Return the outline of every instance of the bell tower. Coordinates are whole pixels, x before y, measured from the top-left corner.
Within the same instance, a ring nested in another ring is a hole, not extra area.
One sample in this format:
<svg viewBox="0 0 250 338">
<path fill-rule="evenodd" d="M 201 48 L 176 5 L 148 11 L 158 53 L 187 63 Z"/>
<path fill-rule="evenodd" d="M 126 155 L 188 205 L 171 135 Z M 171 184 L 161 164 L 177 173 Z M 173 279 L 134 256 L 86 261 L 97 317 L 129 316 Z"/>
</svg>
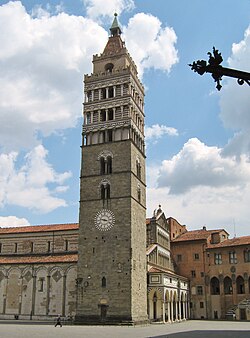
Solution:
<svg viewBox="0 0 250 338">
<path fill-rule="evenodd" d="M 144 128 L 144 89 L 137 75 L 137 69 L 121 38 L 121 32 L 116 13 L 110 30 L 111 34 L 102 54 L 93 56 L 93 74 L 84 76 L 84 120 L 82 134 L 82 157 L 80 181 L 79 244 L 78 274 L 77 279 L 77 312 L 76 321 L 84 323 L 137 323 L 147 321 L 146 241 L 146 202 Z"/>
</svg>

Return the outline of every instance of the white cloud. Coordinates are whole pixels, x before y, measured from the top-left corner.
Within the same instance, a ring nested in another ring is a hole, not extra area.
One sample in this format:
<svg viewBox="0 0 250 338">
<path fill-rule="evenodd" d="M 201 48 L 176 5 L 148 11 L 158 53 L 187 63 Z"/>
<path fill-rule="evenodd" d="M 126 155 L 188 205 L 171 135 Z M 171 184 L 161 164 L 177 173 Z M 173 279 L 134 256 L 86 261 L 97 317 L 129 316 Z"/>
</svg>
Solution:
<svg viewBox="0 0 250 338">
<path fill-rule="evenodd" d="M 59 187 L 72 175 L 69 171 L 61 174 L 54 171 L 50 164 L 46 161 L 47 151 L 42 145 L 36 147 L 24 157 L 24 163 L 21 168 L 16 168 L 16 163 L 18 154 L 13 152 L 9 154 L 0 154 L 0 206 L 14 205 L 23 207 L 41 212 L 49 212 L 59 207 L 66 206 L 66 201 L 56 196 L 56 192 L 61 192 L 65 190 L 63 187 L 61 191 Z M 55 189 L 54 193 L 48 189 L 48 185 L 54 185 Z"/>
<path fill-rule="evenodd" d="M 30 225 L 28 221 L 24 218 L 19 218 L 15 216 L 7 216 L 5 217 L 0 217 L 0 227 L 5 227 L 3 228 L 10 227 L 27 226 L 29 226 Z"/>
<path fill-rule="evenodd" d="M 177 37 L 173 28 L 169 27 L 162 27 L 162 24 L 158 18 L 150 14 L 138 13 L 130 19 L 127 28 L 123 28 L 125 40 L 129 51 L 133 58 L 138 68 L 139 75 L 142 76 L 144 70 L 148 68 L 154 68 L 169 72 L 174 64 L 175 64 L 179 61 L 178 57 L 178 53 L 175 47 L 177 41 Z"/>
<path fill-rule="evenodd" d="M 250 178 L 250 164 L 246 156 L 243 155 L 239 157 L 234 156 L 226 158 L 222 156 L 222 149 L 215 147 L 208 147 L 197 139 L 190 139 L 179 153 L 168 160 L 163 161 L 160 170 L 157 164 L 147 168 L 147 180 L 148 184 L 147 193 L 147 208 L 148 216 L 152 216 L 154 210 L 160 203 L 167 217 L 171 216 L 177 219 L 181 224 L 187 224 L 188 229 L 195 229 L 200 228 L 205 225 L 210 229 L 219 228 L 225 228 L 229 233 L 234 234 L 234 222 L 237 235 L 245 235 L 249 220 Z"/>
<path fill-rule="evenodd" d="M 174 136 L 178 136 L 178 130 L 172 127 L 168 127 L 164 125 L 155 124 L 150 127 L 146 126 L 145 129 L 145 137 L 147 142 L 152 140 L 154 142 L 158 142 L 156 141 L 165 135 Z"/>
<path fill-rule="evenodd" d="M 37 132 L 41 133 L 46 136 L 56 131 L 75 126 L 77 119 L 81 117 L 82 95 L 82 75 L 91 71 L 91 65 L 92 55 L 102 51 L 107 40 L 107 32 L 92 20 L 63 13 L 52 16 L 45 10 L 35 18 L 27 13 L 21 2 L 16 1 L 0 6 L 0 70 L 1 74 L 0 83 L 1 88 L 0 95 L 0 145 L 4 147 L 5 151 L 17 150 L 21 148 L 32 147 L 37 144 Z"/>
<path fill-rule="evenodd" d="M 90 18 L 97 19 L 103 19 L 108 17 L 111 18 L 113 17 L 114 13 L 120 14 L 124 11 L 128 11 L 132 10 L 135 6 L 133 0 L 105 0 L 105 6 L 103 0 L 83 0 L 84 5 L 86 6 L 87 14 Z"/>
<path fill-rule="evenodd" d="M 226 157 L 234 154 L 238 156 L 244 153 L 250 155 L 250 142 L 249 138 L 250 128 L 250 116 L 249 112 L 250 102 L 249 87 L 246 83 L 242 86 L 238 86 L 236 79 L 225 79 L 220 95 L 220 115 L 225 127 L 230 128 L 236 131 L 235 136 L 230 140 L 223 153 Z M 232 53 L 228 61 L 229 67 L 244 71 L 250 71 L 250 66 L 249 62 L 250 56 L 250 25 L 245 32 L 243 40 L 238 43 L 234 43 L 232 46 Z"/>
<path fill-rule="evenodd" d="M 169 194 L 181 194 L 187 192 L 196 187 L 202 186 L 215 188 L 228 187 L 244 187 L 250 179 L 250 164 L 247 160 L 246 156 L 242 155 L 239 160 L 235 157 L 222 157 L 221 153 L 222 149 L 215 147 L 210 147 L 201 142 L 197 138 L 190 139 L 184 146 L 182 150 L 170 160 L 164 160 L 160 168 L 158 180 L 159 187 L 169 187 Z"/>
</svg>

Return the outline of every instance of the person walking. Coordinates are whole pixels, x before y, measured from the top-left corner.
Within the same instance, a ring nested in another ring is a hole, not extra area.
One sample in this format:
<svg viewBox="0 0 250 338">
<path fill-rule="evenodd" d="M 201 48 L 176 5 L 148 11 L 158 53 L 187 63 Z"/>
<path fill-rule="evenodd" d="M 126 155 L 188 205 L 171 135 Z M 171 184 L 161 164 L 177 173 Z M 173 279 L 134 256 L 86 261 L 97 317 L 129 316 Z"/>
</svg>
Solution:
<svg viewBox="0 0 250 338">
<path fill-rule="evenodd" d="M 59 324 L 60 326 L 61 327 L 62 327 L 61 318 L 60 314 L 59 314 L 56 319 L 56 323 L 55 326 L 56 328 Z"/>
</svg>

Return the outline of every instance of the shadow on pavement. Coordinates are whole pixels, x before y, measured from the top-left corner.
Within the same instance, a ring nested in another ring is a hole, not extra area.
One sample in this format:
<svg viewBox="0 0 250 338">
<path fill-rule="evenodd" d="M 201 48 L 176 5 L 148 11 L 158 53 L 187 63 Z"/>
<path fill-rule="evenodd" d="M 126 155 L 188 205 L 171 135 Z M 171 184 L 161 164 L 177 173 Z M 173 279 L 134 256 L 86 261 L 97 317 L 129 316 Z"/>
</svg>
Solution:
<svg viewBox="0 0 250 338">
<path fill-rule="evenodd" d="M 231 331 L 216 330 L 208 331 L 199 330 L 195 331 L 189 331 L 176 333 L 172 333 L 164 335 L 156 336 L 151 336 L 147 338 L 193 338 L 197 337 L 208 338 L 212 337 L 215 338 L 249 338 L 250 336 L 250 331 L 235 331 L 237 330 Z"/>
</svg>

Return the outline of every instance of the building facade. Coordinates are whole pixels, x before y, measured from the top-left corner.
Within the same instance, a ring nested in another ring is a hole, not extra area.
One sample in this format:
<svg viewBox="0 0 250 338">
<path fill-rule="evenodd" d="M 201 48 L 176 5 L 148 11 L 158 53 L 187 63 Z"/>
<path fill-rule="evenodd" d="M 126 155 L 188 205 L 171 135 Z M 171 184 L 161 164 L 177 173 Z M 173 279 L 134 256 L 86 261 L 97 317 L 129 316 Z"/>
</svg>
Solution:
<svg viewBox="0 0 250 338">
<path fill-rule="evenodd" d="M 229 239 L 229 235 L 224 229 L 208 230 L 204 226 L 203 229 L 183 232 L 172 240 L 171 245 L 172 251 L 176 266 L 176 271 L 183 276 L 187 277 L 190 282 L 190 319 L 227 319 L 250 320 L 250 236 Z M 181 225 L 176 221 L 175 227 L 181 227 Z"/>
</svg>

